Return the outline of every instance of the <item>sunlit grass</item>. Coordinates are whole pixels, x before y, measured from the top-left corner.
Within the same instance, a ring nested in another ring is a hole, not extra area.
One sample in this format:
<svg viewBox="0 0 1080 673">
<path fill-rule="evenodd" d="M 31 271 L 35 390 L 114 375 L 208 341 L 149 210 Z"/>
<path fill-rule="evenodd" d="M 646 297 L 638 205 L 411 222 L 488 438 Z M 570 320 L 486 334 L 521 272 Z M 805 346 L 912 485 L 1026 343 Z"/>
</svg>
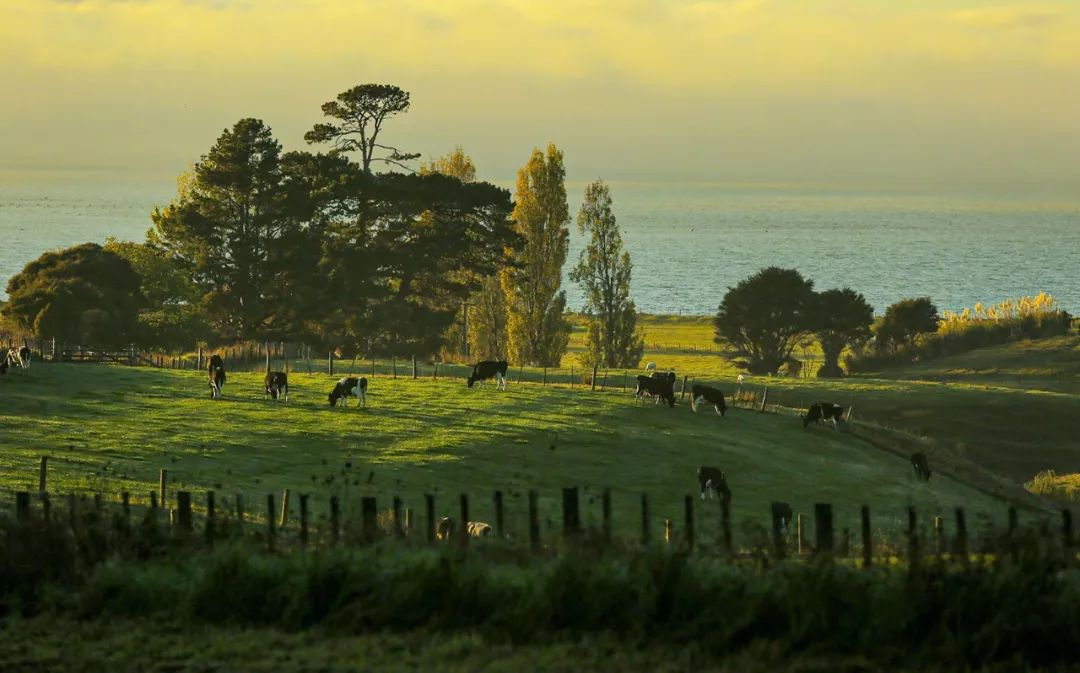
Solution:
<svg viewBox="0 0 1080 673">
<path fill-rule="evenodd" d="M 243 492 L 254 509 L 271 492 L 313 493 L 317 501 L 337 492 L 352 508 L 358 495 L 375 495 L 385 504 L 395 494 L 420 511 L 424 493 L 435 493 L 440 514 L 456 513 L 458 493 L 471 494 L 476 519 L 491 519 L 493 490 L 506 493 L 509 525 L 521 533 L 525 526 L 525 498 L 529 489 L 539 490 L 545 527 L 559 521 L 559 488 L 580 486 L 586 523 L 598 523 L 600 490 L 612 488 L 617 528 L 627 537 L 639 534 L 639 493 L 650 494 L 657 536 L 664 517 L 681 523 L 684 495 L 697 495 L 696 468 L 703 464 L 721 466 L 731 476 L 734 520 L 766 522 L 770 500 L 784 500 L 808 514 L 816 501 L 835 504 L 839 526 L 856 528 L 859 505 L 870 503 L 879 527 L 893 532 L 903 525 L 906 505 L 914 502 L 926 515 L 947 514 L 960 505 L 1000 517 L 1004 504 L 947 478 L 916 482 L 905 459 L 881 451 L 830 428 L 803 429 L 798 418 L 733 410 L 723 419 L 711 413 L 690 414 L 687 402 L 674 409 L 638 405 L 629 394 L 510 384 L 510 390 L 467 389 L 463 379 L 372 378 L 367 409 L 330 409 L 325 396 L 334 379 L 328 375 L 292 373 L 289 404 L 263 400 L 259 373 L 232 372 L 222 400 L 210 401 L 204 373 L 85 365 L 41 365 L 3 382 L 6 403 L 0 411 L 1 485 L 36 490 L 38 456 L 50 456 L 50 489 L 60 493 L 71 490 L 130 491 L 143 502 L 156 486 L 160 468 L 167 468 L 172 490 L 217 491 L 226 497 Z M 710 501 L 701 513 L 704 535 L 717 534 L 716 504 Z"/>
</svg>

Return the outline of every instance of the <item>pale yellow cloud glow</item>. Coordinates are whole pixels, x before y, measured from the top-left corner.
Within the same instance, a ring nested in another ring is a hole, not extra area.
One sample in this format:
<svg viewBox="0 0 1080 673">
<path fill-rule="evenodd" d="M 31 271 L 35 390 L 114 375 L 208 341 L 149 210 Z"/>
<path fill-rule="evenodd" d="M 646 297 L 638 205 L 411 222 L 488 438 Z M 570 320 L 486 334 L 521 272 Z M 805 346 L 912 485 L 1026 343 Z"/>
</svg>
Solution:
<svg viewBox="0 0 1080 673">
<path fill-rule="evenodd" d="M 300 147 L 302 132 L 318 119 L 318 105 L 354 83 L 393 82 L 413 92 L 413 112 L 392 127 L 395 143 L 429 154 L 460 144 L 475 157 L 483 178 L 508 179 L 533 146 L 553 140 L 565 148 L 572 176 L 807 181 L 881 180 L 1054 181 L 1077 184 L 1080 108 L 1080 2 L 1002 2 L 994 7 L 970 0 L 624 0 L 506 0 L 113 1 L 64 2 L 0 0 L 0 84 L 7 100 L 0 108 L 0 167 L 79 167 L 176 172 L 206 149 L 223 127 L 245 115 L 264 118 L 287 147 Z"/>
</svg>

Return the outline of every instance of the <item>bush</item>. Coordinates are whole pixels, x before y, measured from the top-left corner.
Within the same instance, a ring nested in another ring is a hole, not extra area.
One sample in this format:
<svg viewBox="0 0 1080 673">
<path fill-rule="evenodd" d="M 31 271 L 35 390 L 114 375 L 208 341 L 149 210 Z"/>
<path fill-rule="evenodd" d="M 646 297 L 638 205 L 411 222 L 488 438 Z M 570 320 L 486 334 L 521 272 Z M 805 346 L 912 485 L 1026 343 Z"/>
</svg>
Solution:
<svg viewBox="0 0 1080 673">
<path fill-rule="evenodd" d="M 1048 294 L 1040 293 L 1036 296 L 1004 301 L 996 305 L 976 304 L 975 308 L 955 313 L 946 311 L 938 323 L 937 332 L 915 335 L 909 343 L 897 343 L 893 349 L 882 348 L 880 341 L 875 348 L 860 348 L 847 357 L 845 363 L 849 372 L 866 372 L 913 364 L 935 358 L 962 353 L 979 348 L 1022 340 L 1069 334 L 1072 318 L 1066 311 L 1057 307 L 1055 300 Z M 880 322 L 877 328 L 879 336 L 884 328 Z"/>
</svg>

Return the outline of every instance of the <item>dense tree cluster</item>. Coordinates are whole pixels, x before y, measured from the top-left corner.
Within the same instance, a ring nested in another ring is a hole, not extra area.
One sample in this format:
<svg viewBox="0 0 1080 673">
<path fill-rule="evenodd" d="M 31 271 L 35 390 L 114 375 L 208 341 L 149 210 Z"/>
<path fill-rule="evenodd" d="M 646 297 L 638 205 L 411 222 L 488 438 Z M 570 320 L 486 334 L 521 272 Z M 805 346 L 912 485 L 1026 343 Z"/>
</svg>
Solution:
<svg viewBox="0 0 1080 673">
<path fill-rule="evenodd" d="M 823 363 L 817 374 L 824 377 L 843 375 L 837 361 L 845 348 L 859 346 L 869 338 L 873 314 L 872 308 L 861 294 L 847 288 L 815 292 L 813 281 L 805 278 L 797 270 L 768 267 L 740 282 L 725 295 L 714 319 L 717 342 L 729 345 L 736 364 L 755 374 L 776 374 L 786 365 L 795 371 L 793 352 L 798 345 L 816 337 L 822 349 Z"/>
</svg>

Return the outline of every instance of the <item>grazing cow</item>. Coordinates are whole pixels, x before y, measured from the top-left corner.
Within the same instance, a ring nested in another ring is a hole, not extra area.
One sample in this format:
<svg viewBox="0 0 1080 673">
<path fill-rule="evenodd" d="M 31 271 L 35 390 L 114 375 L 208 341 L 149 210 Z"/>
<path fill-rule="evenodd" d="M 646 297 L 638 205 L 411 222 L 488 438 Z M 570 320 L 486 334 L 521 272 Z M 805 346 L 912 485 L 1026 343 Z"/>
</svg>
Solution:
<svg viewBox="0 0 1080 673">
<path fill-rule="evenodd" d="M 366 393 L 368 386 L 368 380 L 363 377 L 359 378 L 353 377 L 344 377 L 337 382 L 334 388 L 329 394 L 329 403 L 332 407 L 337 406 L 340 399 L 342 407 L 347 407 L 347 397 L 353 397 L 357 398 L 357 407 L 366 406 Z"/>
<path fill-rule="evenodd" d="M 448 540 L 452 537 L 456 529 L 456 525 L 453 519 L 449 517 L 443 517 L 438 523 L 436 527 L 436 531 L 435 535 L 437 540 L 443 541 Z"/>
<path fill-rule="evenodd" d="M 743 384 L 745 380 L 745 375 L 741 372 L 737 377 L 737 384 L 741 387 Z"/>
<path fill-rule="evenodd" d="M 803 421 L 804 429 L 812 422 L 817 423 L 822 420 L 831 421 L 835 430 L 837 427 L 837 423 L 844 420 L 844 407 L 831 403 L 819 403 L 812 404 L 806 414 L 800 417 Z"/>
<path fill-rule="evenodd" d="M 221 397 L 223 387 L 226 381 L 226 374 L 223 360 L 220 355 L 215 354 L 210 357 L 208 367 L 209 381 L 209 385 L 211 389 L 211 398 L 214 399 Z"/>
<path fill-rule="evenodd" d="M 497 381 L 497 389 L 506 390 L 506 377 L 508 369 L 508 363 L 505 361 L 482 361 L 475 364 L 472 372 L 467 381 L 469 389 L 478 381 L 482 387 L 484 381 L 494 377 Z"/>
<path fill-rule="evenodd" d="M 279 400 L 288 401 L 288 382 L 287 373 L 283 372 L 269 372 L 265 375 L 264 384 L 265 389 L 264 400 L 268 397 L 275 400 Z"/>
<path fill-rule="evenodd" d="M 662 400 L 668 403 L 669 407 L 675 407 L 674 389 L 675 375 L 672 371 L 666 374 L 655 373 L 651 376 L 638 375 L 637 380 L 637 387 L 635 391 L 635 397 L 640 400 L 648 396 L 655 396 L 655 404 Z"/>
<path fill-rule="evenodd" d="M 925 454 L 921 452 L 916 452 L 911 455 L 911 465 L 917 477 L 925 481 L 929 480 L 932 474 L 931 470 L 929 467 L 927 458 Z"/>
<path fill-rule="evenodd" d="M 467 529 L 469 537 L 489 537 L 492 533 L 492 529 L 491 525 L 485 522 L 473 521 L 469 521 Z"/>
<path fill-rule="evenodd" d="M 648 362 L 645 366 L 645 371 L 651 372 L 656 370 L 656 363 L 654 362 Z"/>
<path fill-rule="evenodd" d="M 712 493 L 713 497 L 719 496 L 723 502 L 730 503 L 732 495 L 727 483 L 725 473 L 719 468 L 715 467 L 701 466 L 697 472 L 697 476 L 701 493 L 702 500 L 706 499 L 708 493 Z"/>
<path fill-rule="evenodd" d="M 32 351 L 28 346 L 24 345 L 18 350 L 18 354 L 21 368 L 26 369 L 30 367 L 32 355 Z"/>
<path fill-rule="evenodd" d="M 696 406 L 703 401 L 712 404 L 717 414 L 724 416 L 727 408 L 723 394 L 721 390 L 717 388 L 701 384 L 693 384 L 691 391 L 691 410 L 696 413 Z"/>
<path fill-rule="evenodd" d="M 774 524 L 781 532 L 786 534 L 789 524 L 793 517 L 793 512 L 789 503 L 784 502 L 772 501 L 770 505 Z"/>
</svg>

